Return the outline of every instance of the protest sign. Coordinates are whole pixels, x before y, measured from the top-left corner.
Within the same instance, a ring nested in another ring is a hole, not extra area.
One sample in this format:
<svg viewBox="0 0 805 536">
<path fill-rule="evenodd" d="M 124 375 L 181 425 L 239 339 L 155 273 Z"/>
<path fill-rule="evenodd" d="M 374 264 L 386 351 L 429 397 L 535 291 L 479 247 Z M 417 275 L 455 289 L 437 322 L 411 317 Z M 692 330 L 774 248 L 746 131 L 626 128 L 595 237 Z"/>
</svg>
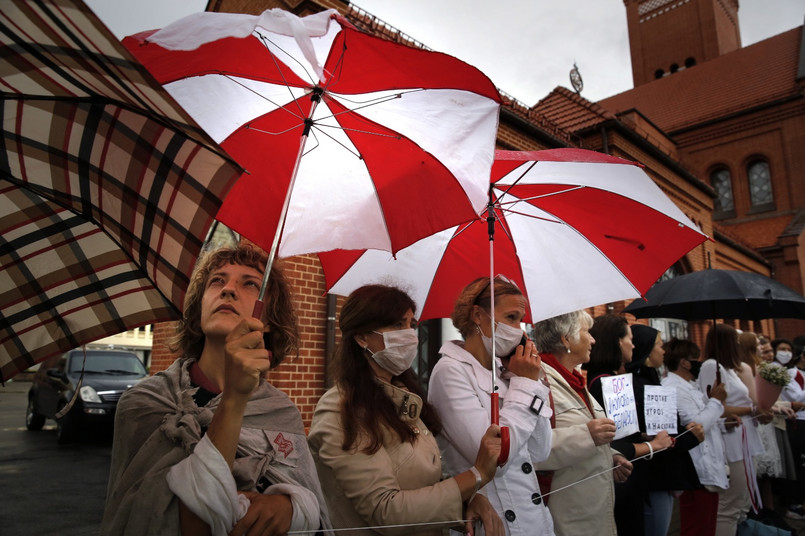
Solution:
<svg viewBox="0 0 805 536">
<path fill-rule="evenodd" d="M 670 434 L 677 434 L 677 402 L 676 397 L 677 393 L 675 388 L 647 385 L 644 391 L 644 406 L 646 430 L 647 435 L 652 436 L 664 430 Z"/>
<path fill-rule="evenodd" d="M 601 377 L 602 390 L 604 402 L 604 408 L 608 417 L 614 421 L 616 426 L 615 440 L 639 431 L 636 403 L 634 393 L 631 373 L 621 375 Z"/>
</svg>

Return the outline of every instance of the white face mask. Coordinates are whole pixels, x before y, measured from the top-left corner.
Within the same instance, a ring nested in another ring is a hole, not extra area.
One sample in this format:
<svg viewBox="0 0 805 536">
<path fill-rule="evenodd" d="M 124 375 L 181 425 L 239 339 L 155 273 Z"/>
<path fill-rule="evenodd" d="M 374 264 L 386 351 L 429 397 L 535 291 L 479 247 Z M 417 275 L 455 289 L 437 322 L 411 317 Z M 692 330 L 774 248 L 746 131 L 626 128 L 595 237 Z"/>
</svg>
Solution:
<svg viewBox="0 0 805 536">
<path fill-rule="evenodd" d="M 418 347 L 418 336 L 415 329 L 404 329 L 384 332 L 373 332 L 383 336 L 385 349 L 373 353 L 368 347 L 364 348 L 369 352 L 376 363 L 385 370 L 396 376 L 404 372 L 410 368 L 417 355 Z"/>
<path fill-rule="evenodd" d="M 500 357 L 509 356 L 520 343 L 524 334 L 522 330 L 497 321 L 495 329 L 495 356 Z M 484 335 L 481 331 L 482 340 L 488 354 L 492 356 L 492 338 Z"/>
<path fill-rule="evenodd" d="M 792 352 L 788 351 L 777 351 L 775 357 L 778 362 L 784 365 L 788 364 L 792 358 Z"/>
</svg>

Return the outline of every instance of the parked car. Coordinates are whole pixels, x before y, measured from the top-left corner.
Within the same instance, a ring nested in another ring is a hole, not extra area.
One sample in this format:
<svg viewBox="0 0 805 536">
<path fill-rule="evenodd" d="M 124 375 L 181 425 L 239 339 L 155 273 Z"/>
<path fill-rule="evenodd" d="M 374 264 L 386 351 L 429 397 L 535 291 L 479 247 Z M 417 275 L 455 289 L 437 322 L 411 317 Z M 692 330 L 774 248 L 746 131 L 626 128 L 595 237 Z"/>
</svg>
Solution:
<svg viewBox="0 0 805 536">
<path fill-rule="evenodd" d="M 80 431 L 112 426 L 117 403 L 123 392 L 148 375 L 144 365 L 134 353 L 117 350 L 86 350 L 86 360 L 83 349 L 75 349 L 60 355 L 55 356 L 42 363 L 34 377 L 29 391 L 26 415 L 26 426 L 28 430 L 41 430 L 48 418 L 56 420 L 58 443 L 63 444 L 75 440 Z M 57 414 L 73 400 L 77 388 L 78 394 L 66 414 L 57 418 Z M 79 387 L 82 369 L 84 374 Z"/>
</svg>

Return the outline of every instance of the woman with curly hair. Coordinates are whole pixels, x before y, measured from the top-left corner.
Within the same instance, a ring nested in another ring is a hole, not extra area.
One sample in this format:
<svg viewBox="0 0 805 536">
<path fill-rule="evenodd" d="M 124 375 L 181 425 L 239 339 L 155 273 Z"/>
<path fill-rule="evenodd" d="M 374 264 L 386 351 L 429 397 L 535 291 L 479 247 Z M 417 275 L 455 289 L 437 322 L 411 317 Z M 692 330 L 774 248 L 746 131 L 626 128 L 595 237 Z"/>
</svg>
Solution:
<svg viewBox="0 0 805 536">
<path fill-rule="evenodd" d="M 263 379 L 263 374 L 297 352 L 299 338 L 289 288 L 279 268 L 273 266 L 264 300 L 266 306 L 262 318 L 252 318 L 266 264 L 266 253 L 249 245 L 214 250 L 201 259 L 191 278 L 173 349 L 181 355 L 168 369 L 140 382 L 124 394 L 117 407 L 109 484 L 102 528 L 103 534 L 208 534 L 283 533 L 293 530 L 307 531 L 330 527 L 300 413 L 287 396 Z"/>
<path fill-rule="evenodd" d="M 552 519 L 543 499 L 534 467 L 548 456 L 551 447 L 549 388 L 539 380 L 542 376 L 541 361 L 533 342 L 525 339 L 520 323 L 525 315 L 526 300 L 521 291 L 504 277 L 498 275 L 490 287 L 490 277 L 480 278 L 467 285 L 457 299 L 451 317 L 463 340 L 447 341 L 440 350 L 441 356 L 431 374 L 428 397 L 443 417 L 444 429 L 438 438 L 447 467 L 452 472 L 461 472 L 471 465 L 474 446 L 490 421 L 492 406 L 492 366 L 501 372 L 498 384 L 500 425 L 510 428 L 509 458 L 504 467 L 483 491 L 497 512 L 505 521 L 506 535 L 554 535 Z M 494 362 L 492 340 L 492 318 L 495 324 Z M 490 297 L 494 288 L 494 307 L 490 307 Z"/>
<path fill-rule="evenodd" d="M 331 366 L 335 385 L 319 399 L 312 419 L 309 440 L 335 528 L 342 534 L 364 535 L 423 534 L 438 535 L 451 524 L 461 525 L 461 520 L 482 520 L 486 535 L 502 535 L 501 521 L 478 490 L 493 478 L 500 449 L 499 428 L 489 426 L 475 444 L 472 464 L 453 477 L 442 480 L 442 464 L 435 436 L 442 431 L 441 419 L 432 406 L 426 402 L 412 365 L 418 350 L 414 302 L 404 291 L 386 285 L 367 285 L 354 291 L 343 304 L 339 319 L 342 336 Z M 473 534 L 473 523 L 467 523 L 464 530 Z"/>
</svg>

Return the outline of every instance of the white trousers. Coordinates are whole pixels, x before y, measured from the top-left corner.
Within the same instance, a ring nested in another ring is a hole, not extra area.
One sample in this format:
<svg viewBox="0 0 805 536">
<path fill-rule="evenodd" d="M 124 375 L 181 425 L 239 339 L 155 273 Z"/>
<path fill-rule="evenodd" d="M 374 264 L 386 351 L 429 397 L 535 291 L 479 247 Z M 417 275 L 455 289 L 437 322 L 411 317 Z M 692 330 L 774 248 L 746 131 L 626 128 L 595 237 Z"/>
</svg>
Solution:
<svg viewBox="0 0 805 536">
<path fill-rule="evenodd" d="M 729 488 L 719 494 L 719 500 L 717 518 L 716 536 L 735 536 L 738 524 L 744 520 L 751 505 L 749 493 L 745 474 L 744 461 L 729 462 Z"/>
</svg>

